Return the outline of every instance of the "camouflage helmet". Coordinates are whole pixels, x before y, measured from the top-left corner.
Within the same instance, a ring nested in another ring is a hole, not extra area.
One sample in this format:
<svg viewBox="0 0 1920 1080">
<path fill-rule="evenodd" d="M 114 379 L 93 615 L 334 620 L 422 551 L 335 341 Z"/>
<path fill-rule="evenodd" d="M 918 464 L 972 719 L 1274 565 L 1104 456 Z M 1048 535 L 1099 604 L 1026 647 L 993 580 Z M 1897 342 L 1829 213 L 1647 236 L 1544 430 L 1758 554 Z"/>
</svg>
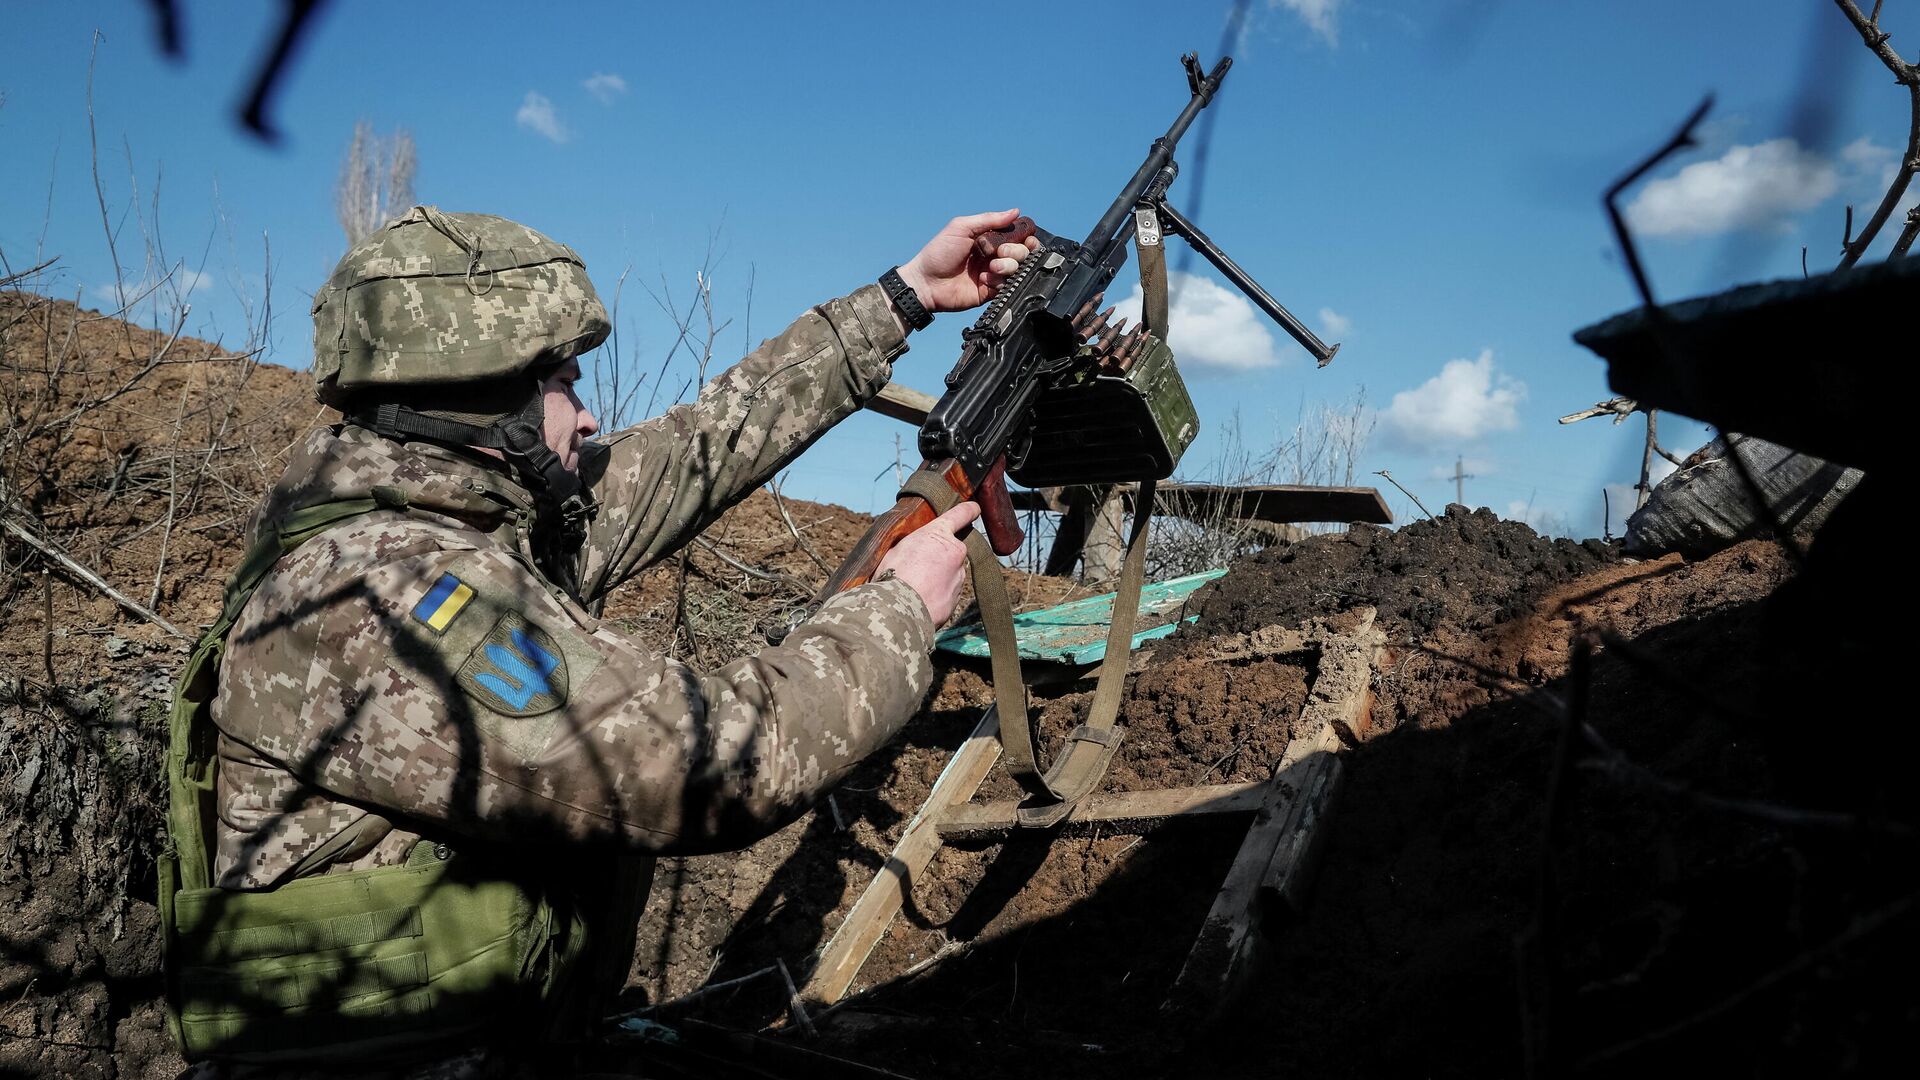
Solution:
<svg viewBox="0 0 1920 1080">
<path fill-rule="evenodd" d="M 318 399 L 341 408 L 351 400 L 416 395 L 420 388 L 484 384 L 561 362 L 600 345 L 610 333 L 610 322 L 576 251 L 524 226 L 493 215 L 443 212 L 432 206 L 418 206 L 356 245 L 344 256 L 314 299 L 315 353 L 312 371 Z"/>
</svg>

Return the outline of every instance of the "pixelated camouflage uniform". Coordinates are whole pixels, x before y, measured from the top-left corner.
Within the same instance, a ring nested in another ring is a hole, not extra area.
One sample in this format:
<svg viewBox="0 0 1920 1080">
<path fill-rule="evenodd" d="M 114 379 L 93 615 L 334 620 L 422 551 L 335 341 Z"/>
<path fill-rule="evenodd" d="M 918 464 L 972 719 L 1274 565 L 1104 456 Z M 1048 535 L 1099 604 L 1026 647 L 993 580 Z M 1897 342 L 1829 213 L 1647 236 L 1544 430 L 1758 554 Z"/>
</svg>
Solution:
<svg viewBox="0 0 1920 1080">
<path fill-rule="evenodd" d="M 218 735 L 214 882 L 229 889 L 259 889 L 309 875 L 400 865 L 423 839 L 436 849 L 508 854 L 588 878 L 645 860 L 595 858 L 594 853 L 701 853 L 739 848 L 777 829 L 896 733 L 926 693 L 933 626 L 918 594 L 897 579 L 868 584 L 833 598 L 778 646 L 704 674 L 625 638 L 589 614 L 587 604 L 682 545 L 881 388 L 905 343 L 882 292 L 873 285 L 814 309 L 702 389 L 696 401 L 602 440 L 605 452 L 583 456 L 583 481 L 599 508 L 569 569 L 580 584 L 570 594 L 539 570 L 530 542 L 534 500 L 506 470 L 428 442 L 398 443 L 352 425 L 313 432 L 257 514 L 260 531 L 302 507 L 374 495 L 384 506 L 327 530 L 278 561 L 230 631 L 212 711 Z M 625 876 L 626 939 L 597 960 L 600 983 L 624 978 L 645 877 Z"/>
<path fill-rule="evenodd" d="M 398 444 L 355 427 L 314 431 L 267 498 L 262 521 L 308 505 L 398 488 L 411 508 L 373 512 L 323 533 L 283 559 L 254 595 L 231 634 L 213 712 L 221 732 L 216 877 L 224 887 L 270 887 L 377 807 L 432 827 L 433 836 L 522 845 L 537 838 L 666 854 L 738 848 L 780 827 L 899 729 L 927 690 L 932 627 L 920 597 L 902 581 L 878 582 L 837 596 L 777 647 L 703 674 L 606 629 L 584 606 L 683 544 L 883 386 L 902 337 L 879 288 L 872 286 L 814 309 L 701 390 L 698 400 L 609 437 L 584 477 L 600 508 L 578 555 L 579 594 L 570 597 L 536 571 L 528 543 L 532 500 L 506 473 L 428 443 Z M 548 692 L 514 705 L 475 680 L 488 646 L 523 626 L 559 660 Z M 333 856 L 332 870 L 397 863 L 422 832 L 398 827 Z M 428 627 L 414 612 L 447 574 L 472 592 L 444 629 Z"/>
</svg>

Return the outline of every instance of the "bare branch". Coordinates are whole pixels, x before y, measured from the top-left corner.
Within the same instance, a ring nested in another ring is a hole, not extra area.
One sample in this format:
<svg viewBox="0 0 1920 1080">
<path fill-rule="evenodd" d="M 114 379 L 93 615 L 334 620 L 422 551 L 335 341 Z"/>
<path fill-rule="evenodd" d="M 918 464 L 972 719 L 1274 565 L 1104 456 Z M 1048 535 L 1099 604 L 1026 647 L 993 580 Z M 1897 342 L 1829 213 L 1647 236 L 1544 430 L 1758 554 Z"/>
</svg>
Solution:
<svg viewBox="0 0 1920 1080">
<path fill-rule="evenodd" d="M 12 285 L 16 282 L 30 277 L 50 267 L 59 260 L 59 256 L 54 256 L 30 268 L 0 278 L 0 288 L 4 288 Z"/>
<path fill-rule="evenodd" d="M 1881 201 L 1858 236 L 1845 246 L 1838 268 L 1845 269 L 1858 261 L 1905 194 L 1916 170 L 1920 170 L 1920 69 L 1904 60 L 1888 43 L 1890 35 L 1877 26 L 1880 4 L 1876 3 L 1872 17 L 1863 14 L 1854 0 L 1836 0 L 1837 5 L 1860 34 L 1863 40 L 1894 76 L 1897 83 L 1907 88 L 1910 99 L 1910 125 L 1907 143 L 1900 166 Z M 1903 254 L 1917 228 L 1910 219 L 1907 231 L 1902 234 L 1903 243 L 1896 255 Z"/>
<path fill-rule="evenodd" d="M 1560 417 L 1558 423 L 1564 425 L 1602 416 L 1612 416 L 1616 425 L 1639 409 L 1639 405 L 1633 398 L 1617 397 L 1597 404 L 1593 407 Z"/>
<path fill-rule="evenodd" d="M 1631 275 L 1644 304 L 1650 309 L 1656 308 L 1650 283 L 1647 278 L 1631 233 L 1617 205 L 1618 196 L 1668 157 L 1682 149 L 1696 145 L 1692 133 L 1714 103 L 1710 93 L 1691 113 L 1668 142 L 1616 181 L 1605 193 L 1603 201 Z"/>
<path fill-rule="evenodd" d="M 1431 520 L 1434 516 L 1415 495 L 1393 478 L 1387 469 L 1377 470 L 1375 474 L 1387 479 L 1397 489 L 1409 497 L 1427 518 Z"/>
<path fill-rule="evenodd" d="M 132 600 L 114 588 L 95 572 L 76 560 L 56 545 L 10 519 L 0 520 L 9 532 L 57 563 L 70 573 L 97 589 L 120 606 L 176 637 L 191 640 L 191 636 L 158 614 Z"/>
</svg>

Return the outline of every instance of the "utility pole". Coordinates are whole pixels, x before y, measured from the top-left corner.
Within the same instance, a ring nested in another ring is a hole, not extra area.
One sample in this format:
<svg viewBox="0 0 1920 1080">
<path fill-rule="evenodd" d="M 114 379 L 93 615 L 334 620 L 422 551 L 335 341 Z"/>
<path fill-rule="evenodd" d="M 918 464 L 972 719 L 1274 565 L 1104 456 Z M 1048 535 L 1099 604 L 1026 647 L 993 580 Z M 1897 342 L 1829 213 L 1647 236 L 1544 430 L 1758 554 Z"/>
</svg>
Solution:
<svg viewBox="0 0 1920 1080">
<path fill-rule="evenodd" d="M 1463 470 L 1463 458 L 1457 454 L 1456 461 L 1456 469 L 1452 478 L 1456 485 L 1456 502 L 1465 505 L 1463 490 L 1463 480 L 1475 477 L 1471 474 L 1465 474 Z"/>
</svg>

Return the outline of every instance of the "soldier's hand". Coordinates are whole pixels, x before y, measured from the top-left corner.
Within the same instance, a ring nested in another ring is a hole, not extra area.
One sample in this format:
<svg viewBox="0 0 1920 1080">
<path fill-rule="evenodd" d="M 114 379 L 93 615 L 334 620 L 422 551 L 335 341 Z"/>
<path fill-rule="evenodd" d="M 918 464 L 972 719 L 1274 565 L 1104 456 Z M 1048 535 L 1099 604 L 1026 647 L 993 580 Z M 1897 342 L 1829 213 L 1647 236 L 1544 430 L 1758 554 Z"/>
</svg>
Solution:
<svg viewBox="0 0 1920 1080">
<path fill-rule="evenodd" d="M 978 503 L 969 501 L 961 503 L 904 538 L 889 551 L 877 568 L 876 577 L 891 575 L 907 583 L 920 595 L 936 627 L 944 623 L 953 613 L 964 578 L 966 546 L 958 536 L 980 515 Z"/>
<path fill-rule="evenodd" d="M 1005 278 L 1015 272 L 1028 253 L 1039 246 L 1039 240 L 1029 236 L 1024 243 L 1003 243 L 990 252 L 981 252 L 979 239 L 984 234 L 1010 226 L 1019 216 L 1018 209 L 952 218 L 909 262 L 898 269 L 902 279 L 915 290 L 921 302 L 929 312 L 960 311 L 979 306 L 991 298 Z"/>
</svg>

